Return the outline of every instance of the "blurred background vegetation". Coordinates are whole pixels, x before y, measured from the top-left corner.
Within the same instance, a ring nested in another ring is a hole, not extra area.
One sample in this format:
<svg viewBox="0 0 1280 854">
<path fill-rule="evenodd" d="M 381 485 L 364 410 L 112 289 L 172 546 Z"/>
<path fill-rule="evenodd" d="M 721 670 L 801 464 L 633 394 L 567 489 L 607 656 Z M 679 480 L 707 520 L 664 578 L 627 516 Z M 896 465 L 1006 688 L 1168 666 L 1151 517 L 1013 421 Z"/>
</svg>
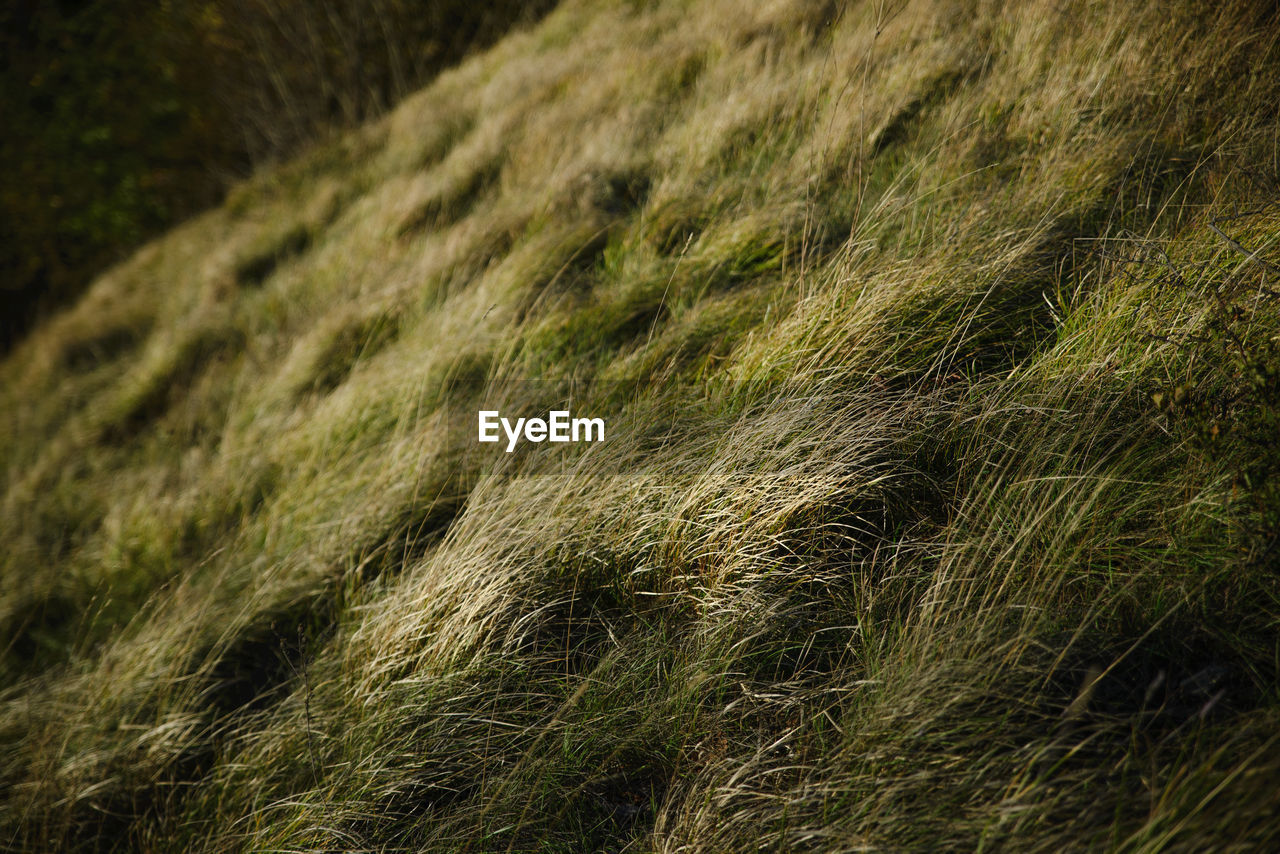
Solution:
<svg viewBox="0 0 1280 854">
<path fill-rule="evenodd" d="M 0 353 L 8 349 L 40 318 L 79 292 L 96 273 L 148 237 L 217 200 L 230 183 L 339 127 L 348 127 L 382 111 L 471 50 L 548 11 L 554 0 L 310 0 L 18 0 L 0 6 L 0 209 Z"/>
</svg>

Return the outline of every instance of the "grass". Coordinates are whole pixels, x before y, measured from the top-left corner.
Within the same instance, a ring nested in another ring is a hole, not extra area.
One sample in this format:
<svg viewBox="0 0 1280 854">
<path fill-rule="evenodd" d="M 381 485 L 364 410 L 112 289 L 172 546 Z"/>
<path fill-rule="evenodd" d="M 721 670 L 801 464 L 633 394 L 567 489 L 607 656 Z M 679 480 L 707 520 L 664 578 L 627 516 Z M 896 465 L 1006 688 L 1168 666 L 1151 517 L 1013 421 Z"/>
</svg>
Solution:
<svg viewBox="0 0 1280 854">
<path fill-rule="evenodd" d="M 868 4 L 706 2 L 565 3 L 542 22 L 452 70 L 383 119 L 254 181 L 104 275 L 78 304 L 40 329 L 0 364 L 2 413 L 0 846 L 10 850 L 400 851 L 1055 850 L 1266 850 L 1277 842 L 1277 492 L 1277 104 L 1280 54 L 1266 4 Z M 459 425 L 487 399 L 536 410 L 549 388 L 608 420 L 608 442 L 571 454 L 478 454 Z"/>
</svg>

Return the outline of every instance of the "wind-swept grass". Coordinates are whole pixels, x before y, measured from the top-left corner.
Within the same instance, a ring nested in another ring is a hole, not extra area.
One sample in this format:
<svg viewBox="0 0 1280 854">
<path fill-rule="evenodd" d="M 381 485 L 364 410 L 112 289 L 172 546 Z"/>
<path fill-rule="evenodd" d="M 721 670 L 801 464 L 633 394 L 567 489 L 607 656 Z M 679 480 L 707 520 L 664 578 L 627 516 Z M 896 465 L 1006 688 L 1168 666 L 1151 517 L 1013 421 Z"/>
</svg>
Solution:
<svg viewBox="0 0 1280 854">
<path fill-rule="evenodd" d="M 1280 101 L 1279 29 L 1267 4 L 840 4 L 572 3 L 444 76 L 380 122 L 243 187 L 230 202 L 140 251 L 3 362 L 3 667 L 0 838 L 10 850 L 1157 850 L 1266 850 L 1280 837 L 1277 660 L 1278 378 L 1276 106 Z M 571 453 L 478 454 L 467 430 L 484 399 L 536 411 L 547 389 L 608 420 L 608 441 Z"/>
</svg>

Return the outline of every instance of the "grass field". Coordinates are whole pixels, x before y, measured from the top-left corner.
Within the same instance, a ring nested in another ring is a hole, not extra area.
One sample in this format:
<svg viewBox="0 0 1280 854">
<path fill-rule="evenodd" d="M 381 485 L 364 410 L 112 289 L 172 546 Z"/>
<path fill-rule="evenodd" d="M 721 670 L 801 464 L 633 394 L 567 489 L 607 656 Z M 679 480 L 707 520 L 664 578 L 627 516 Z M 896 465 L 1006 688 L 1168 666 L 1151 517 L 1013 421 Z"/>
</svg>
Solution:
<svg viewBox="0 0 1280 854">
<path fill-rule="evenodd" d="M 443 75 L 388 116 L 239 187 L 225 203 L 140 250 L 0 363 L 0 741 L 0 849 L 16 851 L 1266 851 L 1280 845 L 1280 23 L 1270 2 L 906 2 L 567 0 L 546 19 Z M 515 413 L 572 391 L 576 409 L 608 420 L 608 441 L 567 454 L 541 447 L 484 455 L 460 423 L 493 398 Z"/>
</svg>

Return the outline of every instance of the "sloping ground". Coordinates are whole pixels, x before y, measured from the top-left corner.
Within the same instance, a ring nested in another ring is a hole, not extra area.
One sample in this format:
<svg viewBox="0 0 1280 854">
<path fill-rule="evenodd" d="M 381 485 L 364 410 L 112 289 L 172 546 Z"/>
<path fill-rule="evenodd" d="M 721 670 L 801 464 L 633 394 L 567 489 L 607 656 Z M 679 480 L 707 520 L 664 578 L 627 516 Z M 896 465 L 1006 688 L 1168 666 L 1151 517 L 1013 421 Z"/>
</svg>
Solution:
<svg viewBox="0 0 1280 854">
<path fill-rule="evenodd" d="M 566 3 L 540 25 L 447 74 L 384 120 L 257 181 L 102 277 L 84 299 L 3 363 L 3 668 L 0 843 L 12 850 L 1046 850 L 1268 850 L 1280 842 L 1277 541 L 1280 518 L 1277 117 L 1280 59 L 1270 4 L 913 3 L 905 6 L 706 2 Z M 610 425 L 607 441 L 576 453 L 477 454 L 466 425 L 486 400 L 528 415 L 552 389 Z"/>
</svg>

